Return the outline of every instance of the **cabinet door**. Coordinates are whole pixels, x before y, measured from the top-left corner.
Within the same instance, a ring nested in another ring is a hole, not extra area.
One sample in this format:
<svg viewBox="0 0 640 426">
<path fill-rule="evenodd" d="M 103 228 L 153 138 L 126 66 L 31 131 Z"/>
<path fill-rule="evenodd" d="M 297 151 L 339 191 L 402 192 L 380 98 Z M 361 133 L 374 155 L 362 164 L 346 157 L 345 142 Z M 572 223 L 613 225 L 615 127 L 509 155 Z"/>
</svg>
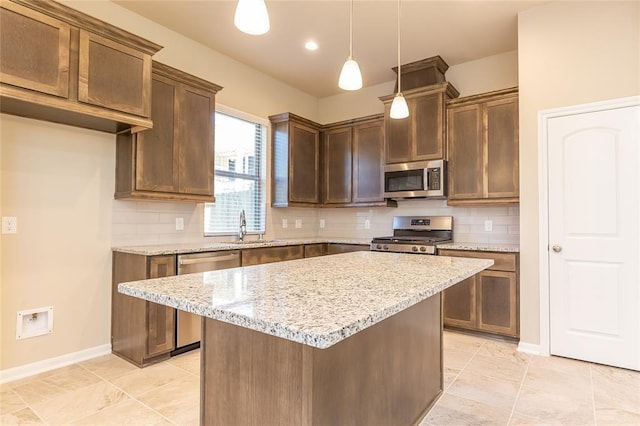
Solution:
<svg viewBox="0 0 640 426">
<path fill-rule="evenodd" d="M 328 204 L 333 204 L 350 203 L 352 198 L 352 131 L 351 127 L 345 127 L 326 131 L 324 134 L 324 202 Z"/>
<path fill-rule="evenodd" d="M 443 325 L 470 329 L 476 329 L 476 276 L 472 276 L 450 287 L 443 292 Z"/>
<path fill-rule="evenodd" d="M 294 246 L 272 247 L 242 250 L 242 266 L 246 266 L 253 265 L 271 263 L 289 260 L 300 259 L 304 258 L 304 246 L 300 245 Z"/>
<path fill-rule="evenodd" d="M 351 244 L 329 244 L 327 248 L 327 255 L 353 252 L 362 251 L 369 251 L 370 249 L 369 245 Z"/>
<path fill-rule="evenodd" d="M 215 99 L 213 93 L 195 89 L 185 85 L 180 85 L 179 98 L 176 115 L 178 119 L 177 125 L 179 130 L 176 139 L 179 179 L 179 193 L 214 196 L 213 182 L 214 178 L 214 141 L 213 124 L 215 108 Z"/>
<path fill-rule="evenodd" d="M 293 202 L 308 203 L 319 203 L 320 199 L 319 194 L 319 130 L 294 122 L 290 122 L 289 135 L 289 201 Z"/>
<path fill-rule="evenodd" d="M 483 177 L 484 173 L 483 154 L 482 111 L 481 105 L 476 104 L 450 109 L 448 113 L 448 147 L 449 151 L 448 182 L 449 199 L 453 200 L 468 199 L 478 199 L 483 197 Z"/>
<path fill-rule="evenodd" d="M 384 200 L 383 193 L 383 164 L 384 142 L 384 121 L 380 120 L 375 122 L 358 125 L 353 128 L 353 193 L 352 200 L 354 203 L 363 202 L 378 202 Z"/>
<path fill-rule="evenodd" d="M 408 118 L 400 119 L 394 119 L 390 118 L 390 109 L 391 103 L 385 104 L 385 158 L 386 164 L 401 163 L 411 161 L 412 155 L 411 128 L 411 114 Z"/>
<path fill-rule="evenodd" d="M 147 302 L 147 344 L 146 357 L 151 357 L 171 351 L 175 348 L 175 309 L 151 302 Z M 175 256 L 154 256 L 149 259 L 149 278 L 157 278 L 161 277 L 172 276 L 176 274 L 176 261 Z"/>
<path fill-rule="evenodd" d="M 485 189 L 488 198 L 519 197 L 519 158 L 518 135 L 518 105 L 517 98 L 511 98 L 487 102 L 485 106 L 486 134 L 486 153 L 487 159 Z"/>
<path fill-rule="evenodd" d="M 69 84 L 70 26 L 63 22 L 11 2 L 3 0 L 0 4 L 0 82 L 64 98 L 69 97 Z"/>
<path fill-rule="evenodd" d="M 154 124 L 153 128 L 137 134 L 136 147 L 136 189 L 143 191 L 178 192 L 178 165 L 174 142 L 178 120 L 174 115 L 175 105 L 177 101 L 177 84 L 171 80 L 155 75 L 152 83 L 153 91 L 152 103 L 153 109 L 152 117 Z"/>
<path fill-rule="evenodd" d="M 444 95 L 440 93 L 430 95 L 417 97 L 409 100 L 409 105 L 411 109 L 412 131 L 413 152 L 412 161 L 418 161 L 436 159 L 443 159 L 445 155 L 444 144 Z"/>
<path fill-rule="evenodd" d="M 517 277 L 516 273 L 490 270 L 486 270 L 477 274 L 477 326 L 479 330 L 511 336 L 517 337 L 519 333 L 518 328 L 517 308 L 518 304 L 517 295 Z"/>
<path fill-rule="evenodd" d="M 327 249 L 327 245 L 322 243 L 320 244 L 309 244 L 304 246 L 304 258 L 316 257 L 323 256 L 326 254 Z"/>
<path fill-rule="evenodd" d="M 85 103 L 148 118 L 151 114 L 151 56 L 113 41 L 80 29 L 78 100 Z"/>
</svg>

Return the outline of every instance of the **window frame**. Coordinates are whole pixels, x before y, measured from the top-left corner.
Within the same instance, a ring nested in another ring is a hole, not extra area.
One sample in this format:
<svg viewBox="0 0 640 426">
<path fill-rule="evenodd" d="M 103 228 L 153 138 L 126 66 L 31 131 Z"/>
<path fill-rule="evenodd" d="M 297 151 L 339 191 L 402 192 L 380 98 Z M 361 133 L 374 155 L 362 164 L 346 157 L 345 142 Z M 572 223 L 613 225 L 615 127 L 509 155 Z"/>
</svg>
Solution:
<svg viewBox="0 0 640 426">
<path fill-rule="evenodd" d="M 259 231 L 252 230 L 247 232 L 247 235 L 258 235 L 266 233 L 267 223 L 266 217 L 267 217 L 268 196 L 267 157 L 267 152 L 270 145 L 270 124 L 269 120 L 217 103 L 216 105 L 215 112 L 252 123 L 258 125 L 262 125 L 264 129 L 263 145 L 260 154 L 260 158 L 255 161 L 256 175 L 251 174 L 221 170 L 217 170 L 215 164 L 215 142 L 214 145 L 214 184 L 216 176 L 235 178 L 255 181 L 257 185 L 262 186 L 262 197 L 263 229 Z M 205 237 L 209 237 L 230 236 L 237 235 L 237 231 L 209 232 L 205 229 L 207 205 L 215 205 L 215 203 L 204 203 L 203 210 L 203 232 Z M 215 183 L 214 185 L 214 195 L 215 193 Z"/>
</svg>

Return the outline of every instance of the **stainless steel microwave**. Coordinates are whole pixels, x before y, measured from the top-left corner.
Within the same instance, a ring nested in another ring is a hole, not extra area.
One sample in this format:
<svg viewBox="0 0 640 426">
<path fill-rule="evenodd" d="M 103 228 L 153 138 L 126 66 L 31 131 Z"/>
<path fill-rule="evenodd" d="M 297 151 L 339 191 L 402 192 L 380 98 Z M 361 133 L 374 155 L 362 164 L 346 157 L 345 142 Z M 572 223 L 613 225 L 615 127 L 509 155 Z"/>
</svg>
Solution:
<svg viewBox="0 0 640 426">
<path fill-rule="evenodd" d="M 427 161 L 386 165 L 384 168 L 384 197 L 394 199 L 419 198 L 445 198 L 447 194 L 446 189 L 446 162 L 442 160 Z"/>
</svg>

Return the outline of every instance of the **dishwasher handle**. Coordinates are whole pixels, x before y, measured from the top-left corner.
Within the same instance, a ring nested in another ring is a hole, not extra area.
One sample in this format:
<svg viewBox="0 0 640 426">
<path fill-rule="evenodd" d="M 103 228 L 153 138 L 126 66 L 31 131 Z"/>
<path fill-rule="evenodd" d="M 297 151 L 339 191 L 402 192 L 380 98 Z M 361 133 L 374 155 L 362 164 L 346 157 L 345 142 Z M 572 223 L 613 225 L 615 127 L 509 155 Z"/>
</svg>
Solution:
<svg viewBox="0 0 640 426">
<path fill-rule="evenodd" d="M 231 261 L 235 260 L 239 257 L 239 253 L 228 254 L 230 255 L 216 256 L 205 257 L 191 258 L 185 258 L 181 257 L 179 260 L 179 266 L 185 265 L 189 265 L 203 263 L 211 263 L 218 262 Z"/>
</svg>

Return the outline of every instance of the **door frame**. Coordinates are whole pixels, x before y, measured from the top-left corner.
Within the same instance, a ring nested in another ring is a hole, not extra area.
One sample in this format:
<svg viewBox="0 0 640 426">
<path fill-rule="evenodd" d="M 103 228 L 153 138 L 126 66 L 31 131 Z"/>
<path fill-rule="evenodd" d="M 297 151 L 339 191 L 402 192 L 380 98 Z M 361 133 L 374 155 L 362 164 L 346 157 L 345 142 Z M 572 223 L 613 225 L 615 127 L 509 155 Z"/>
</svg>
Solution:
<svg viewBox="0 0 640 426">
<path fill-rule="evenodd" d="M 550 119 L 560 117 L 636 106 L 640 106 L 640 95 L 621 98 L 538 111 L 538 204 L 539 232 L 538 245 L 539 267 L 539 296 L 540 302 L 539 321 L 540 332 L 538 354 L 546 356 L 550 356 L 550 293 L 549 258 L 549 204 L 548 199 L 549 195 L 548 162 L 548 123 Z"/>
</svg>

